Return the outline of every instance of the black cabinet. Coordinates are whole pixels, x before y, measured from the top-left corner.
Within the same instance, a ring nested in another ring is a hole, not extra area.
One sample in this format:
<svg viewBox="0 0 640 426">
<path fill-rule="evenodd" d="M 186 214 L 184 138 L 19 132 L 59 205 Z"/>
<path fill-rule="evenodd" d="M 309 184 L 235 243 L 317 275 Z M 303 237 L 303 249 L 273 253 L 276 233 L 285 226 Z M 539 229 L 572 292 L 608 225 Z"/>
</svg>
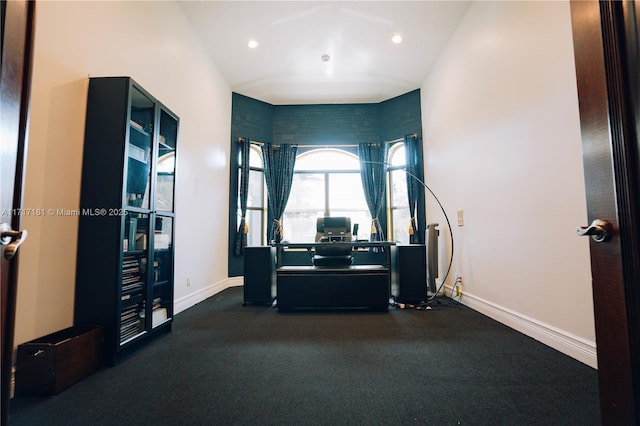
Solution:
<svg viewBox="0 0 640 426">
<path fill-rule="evenodd" d="M 412 244 L 410 245 L 398 245 L 390 247 L 391 267 L 391 293 L 397 302 L 410 303 L 418 303 L 426 300 L 427 296 L 426 271 L 426 245 Z"/>
<path fill-rule="evenodd" d="M 252 303 L 259 304 L 271 304 L 276 296 L 276 248 L 269 246 L 253 246 L 244 248 L 244 304 Z"/>
<path fill-rule="evenodd" d="M 389 271 L 386 267 L 379 265 L 351 265 L 343 267 L 284 266 L 277 269 L 277 304 L 279 312 L 314 309 L 326 310 L 337 309 L 387 311 L 389 303 Z"/>
<path fill-rule="evenodd" d="M 90 78 L 87 106 L 80 206 L 74 318 L 75 325 L 100 325 L 104 331 L 104 361 L 111 365 L 128 352 L 156 335 L 170 330 L 173 316 L 174 280 L 175 166 L 179 118 L 129 77 Z"/>
</svg>

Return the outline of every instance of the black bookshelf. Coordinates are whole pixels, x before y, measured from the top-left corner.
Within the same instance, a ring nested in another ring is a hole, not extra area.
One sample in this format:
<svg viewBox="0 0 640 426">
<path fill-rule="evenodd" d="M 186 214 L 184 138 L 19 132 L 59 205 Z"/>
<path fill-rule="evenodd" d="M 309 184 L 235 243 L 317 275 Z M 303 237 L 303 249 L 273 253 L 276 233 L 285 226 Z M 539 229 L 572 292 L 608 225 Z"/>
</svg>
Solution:
<svg viewBox="0 0 640 426">
<path fill-rule="evenodd" d="M 74 315 L 74 324 L 78 326 L 99 325 L 104 329 L 104 363 L 111 366 L 140 345 L 171 329 L 173 319 L 174 269 L 175 172 L 179 118 L 129 77 L 90 78 L 87 107 L 81 193 Z"/>
</svg>

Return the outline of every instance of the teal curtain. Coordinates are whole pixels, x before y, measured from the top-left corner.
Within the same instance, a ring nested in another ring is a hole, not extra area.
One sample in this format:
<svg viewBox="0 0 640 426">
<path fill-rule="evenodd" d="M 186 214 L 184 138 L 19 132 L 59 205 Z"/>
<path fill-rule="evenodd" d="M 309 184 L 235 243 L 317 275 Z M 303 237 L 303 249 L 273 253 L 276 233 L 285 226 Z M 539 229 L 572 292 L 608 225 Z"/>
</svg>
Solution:
<svg viewBox="0 0 640 426">
<path fill-rule="evenodd" d="M 370 241 L 384 241 L 385 237 L 379 219 L 379 215 L 384 199 L 384 195 L 386 183 L 386 171 L 387 145 L 384 143 L 360 143 L 358 146 L 358 154 L 360 161 L 360 173 L 365 197 L 372 219 L 370 235 Z"/>
<path fill-rule="evenodd" d="M 418 177 L 421 175 L 419 168 L 420 164 L 419 162 L 418 139 L 416 134 L 411 134 L 404 137 L 406 163 L 405 164 L 408 201 L 410 217 L 409 231 L 410 243 L 420 243 L 420 233 L 415 216 L 418 202 L 418 196 L 421 184 Z"/>
<path fill-rule="evenodd" d="M 247 199 L 248 197 L 249 177 L 250 167 L 249 163 L 250 147 L 250 140 L 247 138 L 239 138 L 240 152 L 240 161 L 241 161 L 239 177 L 240 181 L 239 188 L 239 196 L 241 215 L 239 224 L 235 238 L 234 254 L 237 256 L 243 255 L 243 248 L 247 246 L 247 238 L 248 228 L 246 224 Z"/>
<path fill-rule="evenodd" d="M 284 233 L 282 223 L 282 218 L 289 196 L 291 188 L 297 150 L 297 146 L 288 144 L 270 144 L 266 143 L 262 146 L 265 180 L 267 188 L 268 200 L 269 216 L 273 218 L 269 232 L 269 242 L 281 243 Z"/>
</svg>

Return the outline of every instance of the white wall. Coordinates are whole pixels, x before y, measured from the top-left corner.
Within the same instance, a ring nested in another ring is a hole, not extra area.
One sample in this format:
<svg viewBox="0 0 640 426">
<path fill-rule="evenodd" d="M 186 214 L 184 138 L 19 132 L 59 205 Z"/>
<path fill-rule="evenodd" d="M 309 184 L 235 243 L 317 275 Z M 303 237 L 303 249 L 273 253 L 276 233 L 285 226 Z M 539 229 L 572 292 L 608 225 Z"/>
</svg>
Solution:
<svg viewBox="0 0 640 426">
<path fill-rule="evenodd" d="M 228 173 L 231 112 L 231 90 L 201 45 L 178 6 L 172 2 L 42 2 L 37 5 L 31 115 L 24 203 L 25 208 L 60 209 L 78 210 L 88 76 L 131 76 L 181 118 L 178 147 L 175 285 L 176 311 L 182 310 L 229 285 L 227 277 L 227 223 Z M 29 238 L 21 248 L 16 333 L 17 344 L 72 325 L 74 294 L 78 218 L 46 214 L 42 216 L 24 216 L 23 225 L 29 232 Z"/>
<path fill-rule="evenodd" d="M 483 2 L 473 4 L 422 87 L 422 100 L 426 181 L 440 198 L 454 227 L 454 265 L 452 274 L 461 273 L 464 281 L 462 302 L 596 368 L 595 338 L 588 239 L 576 237 L 575 228 L 586 223 L 587 216 L 569 4 L 565 2 Z M 428 222 L 440 222 L 441 236 L 447 233 L 444 218 L 433 201 L 428 200 Z M 456 226 L 458 209 L 464 209 L 464 227 Z"/>
</svg>

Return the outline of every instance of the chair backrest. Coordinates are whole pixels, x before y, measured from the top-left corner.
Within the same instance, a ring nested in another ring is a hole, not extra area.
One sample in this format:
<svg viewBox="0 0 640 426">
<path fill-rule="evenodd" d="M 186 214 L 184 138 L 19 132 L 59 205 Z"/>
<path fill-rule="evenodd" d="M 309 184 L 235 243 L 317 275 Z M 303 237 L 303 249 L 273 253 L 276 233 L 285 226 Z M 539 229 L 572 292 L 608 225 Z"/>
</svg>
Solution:
<svg viewBox="0 0 640 426">
<path fill-rule="evenodd" d="M 352 241 L 351 224 L 351 219 L 347 217 L 318 217 L 316 225 L 316 231 L 317 231 L 315 240 L 316 242 L 325 241 L 329 242 L 332 241 Z"/>
<path fill-rule="evenodd" d="M 351 224 L 351 220 L 347 217 L 321 217 L 317 219 L 316 228 L 316 242 L 325 242 L 328 244 L 323 244 L 315 249 L 316 254 L 313 258 L 313 264 L 317 266 L 348 266 L 353 262 L 352 249 L 351 245 L 343 245 L 331 244 L 331 242 L 352 241 Z"/>
</svg>

